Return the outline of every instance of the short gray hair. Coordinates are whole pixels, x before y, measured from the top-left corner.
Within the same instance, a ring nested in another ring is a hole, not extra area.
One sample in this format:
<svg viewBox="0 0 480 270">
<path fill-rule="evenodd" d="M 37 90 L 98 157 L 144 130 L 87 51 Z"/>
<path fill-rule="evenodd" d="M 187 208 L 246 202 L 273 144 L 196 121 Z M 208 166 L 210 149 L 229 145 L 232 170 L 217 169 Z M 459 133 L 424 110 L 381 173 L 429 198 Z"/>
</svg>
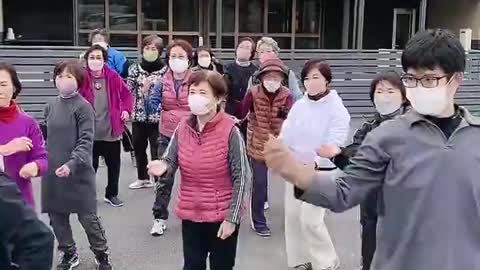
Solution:
<svg viewBox="0 0 480 270">
<path fill-rule="evenodd" d="M 256 49 L 257 51 L 257 53 L 262 45 L 267 45 L 271 46 L 274 52 L 278 54 L 280 51 L 280 49 L 277 42 L 272 38 L 270 37 L 263 37 L 259 40 L 258 40 Z"/>
</svg>

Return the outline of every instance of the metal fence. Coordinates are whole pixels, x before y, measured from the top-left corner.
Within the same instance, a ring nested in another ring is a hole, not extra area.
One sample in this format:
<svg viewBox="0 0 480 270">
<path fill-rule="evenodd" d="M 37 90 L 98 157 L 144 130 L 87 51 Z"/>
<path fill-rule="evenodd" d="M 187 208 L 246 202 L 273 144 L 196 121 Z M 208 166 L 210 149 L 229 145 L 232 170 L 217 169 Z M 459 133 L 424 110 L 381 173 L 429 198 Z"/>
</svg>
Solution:
<svg viewBox="0 0 480 270">
<path fill-rule="evenodd" d="M 370 82 L 375 75 L 382 71 L 391 70 L 401 72 L 401 51 L 394 50 L 282 50 L 280 56 L 288 66 L 292 70 L 298 74 L 306 60 L 317 58 L 325 59 L 330 65 L 334 76 L 332 85 L 340 94 L 346 106 L 354 118 L 371 114 L 374 110 L 371 103 L 368 92 Z M 53 85 L 53 67 L 57 62 L 67 59 L 78 59 L 86 47 L 47 47 L 25 46 L 0 46 L 0 61 L 7 62 L 15 65 L 24 88 L 20 97 L 19 102 L 23 109 L 37 118 L 42 118 L 42 111 L 45 104 L 48 99 L 58 94 Z M 457 95 L 457 102 L 468 107 L 475 113 L 480 111 L 480 51 L 469 51 L 467 55 L 467 68 L 465 74 L 465 82 Z M 223 62 L 234 60 L 234 50 L 213 50 L 216 57 Z M 137 49 L 129 48 L 119 48 L 127 57 L 131 61 L 136 61 L 140 55 Z"/>
</svg>

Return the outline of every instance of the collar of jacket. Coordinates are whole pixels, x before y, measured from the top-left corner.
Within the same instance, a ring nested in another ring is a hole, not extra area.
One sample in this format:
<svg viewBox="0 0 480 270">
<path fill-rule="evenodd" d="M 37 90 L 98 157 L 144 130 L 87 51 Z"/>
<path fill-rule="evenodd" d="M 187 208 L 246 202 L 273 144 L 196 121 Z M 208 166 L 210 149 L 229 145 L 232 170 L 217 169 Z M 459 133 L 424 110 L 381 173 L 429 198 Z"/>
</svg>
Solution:
<svg viewBox="0 0 480 270">
<path fill-rule="evenodd" d="M 458 129 L 468 126 L 476 126 L 480 127 L 480 119 L 477 117 L 472 115 L 466 108 L 461 106 L 455 105 L 455 109 L 460 115 L 463 118 L 461 123 Z M 430 122 L 426 117 L 420 114 L 414 110 L 411 110 L 410 112 L 406 114 L 406 118 L 411 126 L 419 122 Z"/>
</svg>

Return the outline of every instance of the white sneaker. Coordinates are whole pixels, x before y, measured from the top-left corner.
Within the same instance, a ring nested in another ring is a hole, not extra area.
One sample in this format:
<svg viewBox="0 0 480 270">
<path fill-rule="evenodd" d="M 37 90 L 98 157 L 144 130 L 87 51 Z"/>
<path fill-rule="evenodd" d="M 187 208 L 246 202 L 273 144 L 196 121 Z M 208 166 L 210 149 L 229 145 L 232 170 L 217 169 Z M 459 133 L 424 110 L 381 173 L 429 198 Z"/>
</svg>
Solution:
<svg viewBox="0 0 480 270">
<path fill-rule="evenodd" d="M 270 207 L 268 202 L 265 202 L 264 206 L 264 210 L 268 210 Z"/>
<path fill-rule="evenodd" d="M 133 189 L 150 188 L 151 188 L 155 185 L 149 180 L 137 180 L 128 186 L 130 187 L 128 188 Z"/>
<path fill-rule="evenodd" d="M 150 234 L 153 236 L 162 236 L 167 228 L 166 224 L 166 220 L 159 219 L 155 219 Z"/>
</svg>

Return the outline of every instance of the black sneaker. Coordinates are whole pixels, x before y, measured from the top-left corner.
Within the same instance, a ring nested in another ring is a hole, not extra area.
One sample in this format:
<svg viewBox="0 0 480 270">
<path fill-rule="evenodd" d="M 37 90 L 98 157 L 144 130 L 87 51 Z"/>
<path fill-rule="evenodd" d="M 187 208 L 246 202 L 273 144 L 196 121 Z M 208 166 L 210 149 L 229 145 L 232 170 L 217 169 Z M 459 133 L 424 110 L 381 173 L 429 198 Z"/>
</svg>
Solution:
<svg viewBox="0 0 480 270">
<path fill-rule="evenodd" d="M 113 266 L 111 264 L 109 257 L 107 253 L 100 253 L 102 254 L 97 254 L 95 259 L 97 264 L 97 270 L 113 270 Z"/>
<path fill-rule="evenodd" d="M 259 229 L 255 229 L 253 230 L 257 233 L 256 234 L 262 237 L 265 237 L 266 238 L 271 236 L 271 230 L 267 227 Z"/>
<path fill-rule="evenodd" d="M 312 264 L 310 263 L 304 263 L 306 264 L 299 265 L 293 268 L 296 270 L 313 270 Z"/>
<path fill-rule="evenodd" d="M 119 199 L 117 199 L 119 198 L 115 196 L 113 197 L 106 197 L 105 196 L 104 201 L 114 207 L 122 207 L 124 204 L 124 202 Z"/>
<path fill-rule="evenodd" d="M 63 254 L 60 262 L 57 266 L 57 270 L 71 270 L 79 265 L 80 261 L 79 260 L 79 256 L 77 252 L 73 252 L 75 253 L 65 253 Z"/>
</svg>

